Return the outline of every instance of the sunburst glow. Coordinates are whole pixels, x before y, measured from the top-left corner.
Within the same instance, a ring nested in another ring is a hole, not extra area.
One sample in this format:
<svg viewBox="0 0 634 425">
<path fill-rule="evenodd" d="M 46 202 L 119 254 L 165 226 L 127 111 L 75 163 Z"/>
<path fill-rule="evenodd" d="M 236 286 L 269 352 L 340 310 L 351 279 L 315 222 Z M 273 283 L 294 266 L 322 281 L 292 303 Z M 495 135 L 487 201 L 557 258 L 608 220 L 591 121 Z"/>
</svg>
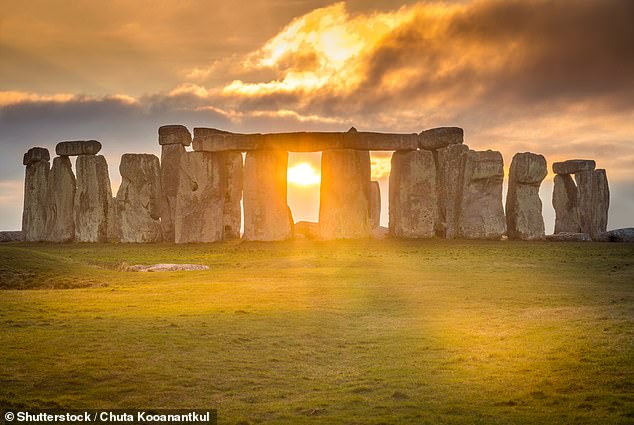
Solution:
<svg viewBox="0 0 634 425">
<path fill-rule="evenodd" d="M 288 182 L 296 185 L 305 186 L 315 185 L 320 183 L 321 179 L 319 172 L 316 171 L 310 163 L 303 162 L 289 168 L 287 174 L 287 178 Z"/>
</svg>

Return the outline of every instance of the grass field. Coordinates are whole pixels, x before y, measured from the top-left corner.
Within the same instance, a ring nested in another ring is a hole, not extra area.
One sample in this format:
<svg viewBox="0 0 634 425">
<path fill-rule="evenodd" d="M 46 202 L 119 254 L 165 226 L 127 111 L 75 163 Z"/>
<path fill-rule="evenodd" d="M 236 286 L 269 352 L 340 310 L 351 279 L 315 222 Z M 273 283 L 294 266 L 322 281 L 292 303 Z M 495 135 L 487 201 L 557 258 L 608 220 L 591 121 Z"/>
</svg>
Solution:
<svg viewBox="0 0 634 425">
<path fill-rule="evenodd" d="M 0 375 L 0 405 L 4 407 L 125 408 L 217 408 L 220 423 L 329 423 L 333 424 L 424 423 L 540 424 L 561 423 L 632 424 L 634 417 L 634 245 L 588 243 L 574 244 L 465 241 L 389 241 L 238 243 L 175 246 L 4 244 L 0 250 Z M 123 264 L 194 263 L 210 265 L 210 271 L 154 273 L 119 272 Z"/>
</svg>

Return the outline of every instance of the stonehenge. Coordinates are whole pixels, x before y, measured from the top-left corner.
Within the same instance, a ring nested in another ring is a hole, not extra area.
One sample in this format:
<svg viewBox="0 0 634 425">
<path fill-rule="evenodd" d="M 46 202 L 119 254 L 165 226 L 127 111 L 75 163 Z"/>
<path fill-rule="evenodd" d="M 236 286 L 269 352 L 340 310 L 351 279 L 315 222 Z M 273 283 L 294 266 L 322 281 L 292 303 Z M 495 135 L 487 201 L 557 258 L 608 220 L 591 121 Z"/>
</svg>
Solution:
<svg viewBox="0 0 634 425">
<path fill-rule="evenodd" d="M 511 239 L 532 240 L 545 239 L 545 230 L 542 212 L 542 203 L 538 193 L 541 183 L 547 174 L 547 166 L 546 159 L 541 155 L 526 152 L 517 154 L 513 157 L 509 173 L 509 183 L 506 201 L 507 236 Z"/>
<path fill-rule="evenodd" d="M 44 148 L 35 147 L 29 150 L 23 157 L 23 163 L 26 167 L 25 175 L 24 204 L 22 220 L 22 227 L 24 240 L 28 242 L 36 242 L 45 240 L 47 235 L 46 221 L 48 196 L 47 192 L 49 176 L 49 162 L 50 158 L 49 151 Z"/>
<path fill-rule="evenodd" d="M 281 150 L 263 150 L 248 151 L 246 155 L 244 170 L 243 204 L 244 208 L 244 239 L 254 241 L 278 241 L 288 239 L 293 236 L 293 219 L 286 200 L 287 188 L 287 176 L 288 152 Z M 212 155 L 214 153 L 206 152 L 205 154 Z"/>
<path fill-rule="evenodd" d="M 74 209 L 74 203 L 76 188 L 76 180 L 72 170 L 72 166 L 69 157 L 64 156 L 54 158 L 52 167 L 50 171 L 47 192 L 48 199 L 47 206 L 47 233 L 46 240 L 50 242 L 71 242 L 74 238 L 75 232 Z"/>
<path fill-rule="evenodd" d="M 108 168 L 105 158 L 101 155 L 79 155 L 76 160 L 76 189 L 74 203 L 75 242 L 108 242 L 108 220 L 112 218 L 112 196 Z"/>
<path fill-rule="evenodd" d="M 610 195 L 606 171 L 602 169 L 596 169 L 595 161 L 576 159 L 553 163 L 552 168 L 555 175 L 552 203 L 556 216 L 554 233 L 580 233 L 588 235 L 591 239 L 596 240 L 607 230 L 607 225 Z"/>
<path fill-rule="evenodd" d="M 610 192 L 606 172 L 590 160 L 572 160 L 553 163 L 552 168 L 555 175 L 552 202 L 556 216 L 554 234 L 546 237 L 539 189 L 548 172 L 545 156 L 528 152 L 515 154 L 510 166 L 506 206 L 503 202 L 504 161 L 500 152 L 471 150 L 464 143 L 464 131 L 457 127 L 441 127 L 410 134 L 360 132 L 353 128 L 345 132 L 308 132 L 261 134 L 239 134 L 211 128 L 194 128 L 193 135 L 183 125 L 167 125 L 158 129 L 160 157 L 150 154 L 123 154 L 119 166 L 122 182 L 113 199 L 106 159 L 100 154 L 102 144 L 95 140 L 64 141 L 57 144 L 51 169 L 49 151 L 44 148 L 32 148 L 24 155 L 25 181 L 23 220 L 20 238 L 28 242 L 95 242 L 118 241 L 125 243 L 202 243 L 236 239 L 251 241 L 280 241 L 297 237 L 322 240 L 394 237 L 398 238 L 501 239 L 572 241 L 599 240 L 626 240 L 620 233 L 613 235 L 607 231 Z M 287 171 L 289 152 L 322 152 L 319 218 L 317 223 L 302 222 L 295 224 L 287 200 Z M 373 150 L 392 151 L 389 185 L 389 228 L 380 227 L 381 197 L 379 182 L 371 181 L 370 154 Z M 70 156 L 76 156 L 74 173 Z"/>
<path fill-rule="evenodd" d="M 155 242 L 160 242 L 162 238 L 160 219 L 161 187 L 159 158 L 154 155 L 144 154 L 123 154 L 119 168 L 122 178 L 122 182 L 116 196 L 116 211 L 119 237 L 122 242 L 142 243 Z"/>
<path fill-rule="evenodd" d="M 178 125 L 168 125 L 159 128 L 159 143 L 161 147 L 160 176 L 162 192 L 161 203 L 161 224 L 163 240 L 167 242 L 174 242 L 175 238 L 175 218 L 176 200 L 179 184 L 178 180 L 180 169 L 180 162 L 186 151 L 185 146 L 191 145 L 191 135 L 189 131 L 186 127 Z"/>
<path fill-rule="evenodd" d="M 460 205 L 458 223 L 458 233 L 461 238 L 470 239 L 500 239 L 506 230 L 506 221 L 502 201 L 503 180 L 504 172 L 502 155 L 495 151 L 476 151 L 470 150 L 464 154 L 461 169 L 462 192 L 459 199 Z"/>
<path fill-rule="evenodd" d="M 364 150 L 336 149 L 322 152 L 321 167 L 321 179 L 319 217 L 319 233 L 321 239 L 346 239 L 365 238 L 369 237 L 371 228 L 370 223 L 370 159 L 369 152 Z"/>
<path fill-rule="evenodd" d="M 398 151 L 393 154 L 391 162 L 389 204 L 389 228 L 391 236 L 406 238 L 429 238 L 435 235 L 437 215 L 436 172 L 433 154 L 428 151 L 421 150 L 417 151 Z"/>
</svg>

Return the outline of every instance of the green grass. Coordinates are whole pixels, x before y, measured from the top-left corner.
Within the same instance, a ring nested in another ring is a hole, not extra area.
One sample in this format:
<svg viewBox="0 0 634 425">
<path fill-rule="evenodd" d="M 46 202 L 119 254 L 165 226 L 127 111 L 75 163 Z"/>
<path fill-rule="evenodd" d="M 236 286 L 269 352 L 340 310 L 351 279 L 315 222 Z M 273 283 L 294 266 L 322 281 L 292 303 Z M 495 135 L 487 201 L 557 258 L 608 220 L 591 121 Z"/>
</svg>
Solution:
<svg viewBox="0 0 634 425">
<path fill-rule="evenodd" d="M 205 244 L 180 246 L 5 244 L 0 246 L 0 300 L 0 407 L 122 408 L 217 408 L 220 423 L 378 423 L 536 423 L 571 423 L 622 424 L 634 422 L 634 245 L 587 243 L 575 244 L 429 240 L 425 241 L 391 241 L 252 243 Z M 123 264 L 194 263 L 210 265 L 210 271 L 154 273 L 119 272 Z"/>
</svg>

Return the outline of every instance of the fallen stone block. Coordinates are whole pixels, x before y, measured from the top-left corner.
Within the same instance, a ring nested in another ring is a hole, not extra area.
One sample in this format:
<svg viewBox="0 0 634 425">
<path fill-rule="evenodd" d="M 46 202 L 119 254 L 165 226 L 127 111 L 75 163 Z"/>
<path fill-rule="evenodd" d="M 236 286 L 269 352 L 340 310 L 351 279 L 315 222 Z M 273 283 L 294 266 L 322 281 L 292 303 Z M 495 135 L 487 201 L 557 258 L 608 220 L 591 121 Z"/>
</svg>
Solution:
<svg viewBox="0 0 634 425">
<path fill-rule="evenodd" d="M 597 241 L 608 242 L 613 242 L 634 243 L 634 228 L 624 228 L 620 229 L 616 229 L 609 231 L 600 233 L 596 239 Z"/>
<path fill-rule="evenodd" d="M 556 242 L 586 242 L 592 240 L 590 236 L 586 233 L 565 232 L 556 233 L 551 235 L 546 235 L 546 240 Z"/>
</svg>

